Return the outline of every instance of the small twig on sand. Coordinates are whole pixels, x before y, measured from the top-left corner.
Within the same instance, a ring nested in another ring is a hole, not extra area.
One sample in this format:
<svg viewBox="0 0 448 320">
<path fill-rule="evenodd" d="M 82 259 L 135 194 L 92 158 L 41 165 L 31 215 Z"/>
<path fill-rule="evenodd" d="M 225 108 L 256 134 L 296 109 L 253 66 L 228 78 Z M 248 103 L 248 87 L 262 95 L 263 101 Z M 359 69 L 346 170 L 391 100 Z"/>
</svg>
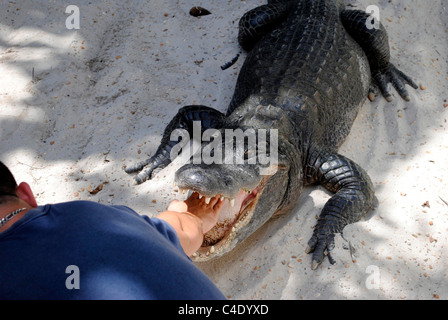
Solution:
<svg viewBox="0 0 448 320">
<path fill-rule="evenodd" d="M 39 170 L 47 168 L 47 166 L 41 167 L 37 167 L 24 163 L 20 161 L 17 161 L 18 164 L 19 162 L 19 164 L 27 166 L 32 169 L 39 169 Z"/>
<path fill-rule="evenodd" d="M 440 200 L 446 205 L 448 206 L 448 202 L 444 200 L 444 199 L 439 196 Z"/>
</svg>

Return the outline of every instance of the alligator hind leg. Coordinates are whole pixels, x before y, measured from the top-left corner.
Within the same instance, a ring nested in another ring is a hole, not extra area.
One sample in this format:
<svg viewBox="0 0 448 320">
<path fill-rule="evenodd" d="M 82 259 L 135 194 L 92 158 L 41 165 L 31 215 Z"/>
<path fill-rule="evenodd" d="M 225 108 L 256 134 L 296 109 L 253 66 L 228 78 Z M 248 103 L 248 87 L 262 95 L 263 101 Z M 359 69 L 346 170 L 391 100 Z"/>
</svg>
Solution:
<svg viewBox="0 0 448 320">
<path fill-rule="evenodd" d="M 172 141 L 171 136 L 174 130 L 179 129 L 186 130 L 192 138 L 193 134 L 193 122 L 197 121 L 201 121 L 201 133 L 208 129 L 214 128 L 218 129 L 221 128 L 225 120 L 224 114 L 214 109 L 205 106 L 195 105 L 182 107 L 177 114 L 166 127 L 159 147 L 154 155 L 150 158 L 144 161 L 128 167 L 124 169 L 127 173 L 131 173 L 141 171 L 135 176 L 135 180 L 139 185 L 149 179 L 153 178 L 155 174 L 170 164 L 175 159 L 172 159 L 171 152 L 174 147 L 179 144 L 183 144 L 180 148 L 189 143 L 190 139 L 184 139 L 181 141 Z"/>
<path fill-rule="evenodd" d="M 372 17 L 368 13 L 358 10 L 345 10 L 341 12 L 341 19 L 344 26 L 347 31 L 363 49 L 367 56 L 372 72 L 372 83 L 369 92 L 369 99 L 374 100 L 378 88 L 389 103 L 393 99 L 388 87 L 388 83 L 391 83 L 396 90 L 404 100 L 409 101 L 410 97 L 405 87 L 406 83 L 415 89 L 419 88 L 414 81 L 401 71 L 396 68 L 390 61 L 390 51 L 387 33 L 383 25 L 379 21 L 377 25 L 372 25 L 371 21 Z"/>
<path fill-rule="evenodd" d="M 238 41 L 240 45 L 244 50 L 249 51 L 258 41 L 262 36 L 270 32 L 284 20 L 285 20 L 289 12 L 289 7 L 290 1 L 269 1 L 267 5 L 263 5 L 255 8 L 249 11 L 240 19 Z"/>
<path fill-rule="evenodd" d="M 342 234 L 344 227 L 349 224 L 354 223 L 362 219 L 373 206 L 374 200 L 374 192 L 372 183 L 368 175 L 361 167 L 351 160 L 341 155 L 337 154 L 314 151 L 307 161 L 304 172 L 306 183 L 319 183 L 334 194 L 328 201 L 323 208 L 313 232 L 313 236 L 308 243 L 307 253 L 313 253 L 312 264 L 312 269 L 316 269 L 323 260 L 326 254 L 331 264 L 336 262 L 331 256 L 331 252 L 334 247 L 334 240 L 336 232 Z"/>
</svg>

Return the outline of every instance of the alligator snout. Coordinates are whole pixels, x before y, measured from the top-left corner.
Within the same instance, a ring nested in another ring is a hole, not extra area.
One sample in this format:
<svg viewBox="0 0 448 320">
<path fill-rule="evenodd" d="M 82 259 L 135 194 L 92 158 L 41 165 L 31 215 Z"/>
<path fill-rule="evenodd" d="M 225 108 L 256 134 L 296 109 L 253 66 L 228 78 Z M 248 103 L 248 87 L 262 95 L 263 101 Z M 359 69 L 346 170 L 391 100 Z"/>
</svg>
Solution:
<svg viewBox="0 0 448 320">
<path fill-rule="evenodd" d="M 180 168 L 175 175 L 175 184 L 181 189 L 186 189 L 195 191 L 207 197 L 212 197 L 216 195 L 220 195 L 226 198 L 234 199 L 240 190 L 250 192 L 257 187 L 261 180 L 258 166 L 254 165 L 249 165 L 203 164 L 187 164 Z"/>
</svg>

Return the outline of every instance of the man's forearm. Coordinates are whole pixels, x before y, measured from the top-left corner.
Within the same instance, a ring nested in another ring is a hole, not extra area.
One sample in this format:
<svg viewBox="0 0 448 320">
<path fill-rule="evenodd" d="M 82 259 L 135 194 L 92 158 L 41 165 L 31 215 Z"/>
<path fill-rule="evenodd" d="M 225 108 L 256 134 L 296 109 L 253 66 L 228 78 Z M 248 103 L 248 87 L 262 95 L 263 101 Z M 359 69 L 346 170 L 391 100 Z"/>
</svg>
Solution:
<svg viewBox="0 0 448 320">
<path fill-rule="evenodd" d="M 190 256 L 199 249 L 202 243 L 203 239 L 203 231 L 202 220 L 196 216 L 187 212 L 183 212 L 167 211 L 160 214 L 157 218 L 161 219 L 165 221 L 171 225 L 175 230 L 180 240 L 182 247 L 187 255 Z"/>
</svg>

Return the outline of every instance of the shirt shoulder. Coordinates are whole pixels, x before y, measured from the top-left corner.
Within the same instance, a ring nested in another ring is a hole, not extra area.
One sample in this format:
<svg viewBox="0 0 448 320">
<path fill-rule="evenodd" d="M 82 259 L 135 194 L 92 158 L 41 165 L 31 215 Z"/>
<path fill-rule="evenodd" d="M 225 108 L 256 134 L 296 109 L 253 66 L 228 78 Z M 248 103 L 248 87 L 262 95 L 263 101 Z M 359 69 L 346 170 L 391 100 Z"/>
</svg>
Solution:
<svg viewBox="0 0 448 320">
<path fill-rule="evenodd" d="M 0 238 L 0 251 L 2 255 L 0 262 L 0 298 L 15 297 L 22 299 L 200 299 L 220 299 L 222 295 L 209 279 L 188 259 L 181 247 L 177 236 L 173 228 L 163 220 L 139 215 L 131 209 L 123 206 L 109 206 L 82 201 L 42 206 L 27 213 L 27 218 L 6 237 Z M 80 290 L 67 290 L 66 280 L 71 278 L 66 272 L 68 266 L 76 266 L 79 271 Z"/>
</svg>

